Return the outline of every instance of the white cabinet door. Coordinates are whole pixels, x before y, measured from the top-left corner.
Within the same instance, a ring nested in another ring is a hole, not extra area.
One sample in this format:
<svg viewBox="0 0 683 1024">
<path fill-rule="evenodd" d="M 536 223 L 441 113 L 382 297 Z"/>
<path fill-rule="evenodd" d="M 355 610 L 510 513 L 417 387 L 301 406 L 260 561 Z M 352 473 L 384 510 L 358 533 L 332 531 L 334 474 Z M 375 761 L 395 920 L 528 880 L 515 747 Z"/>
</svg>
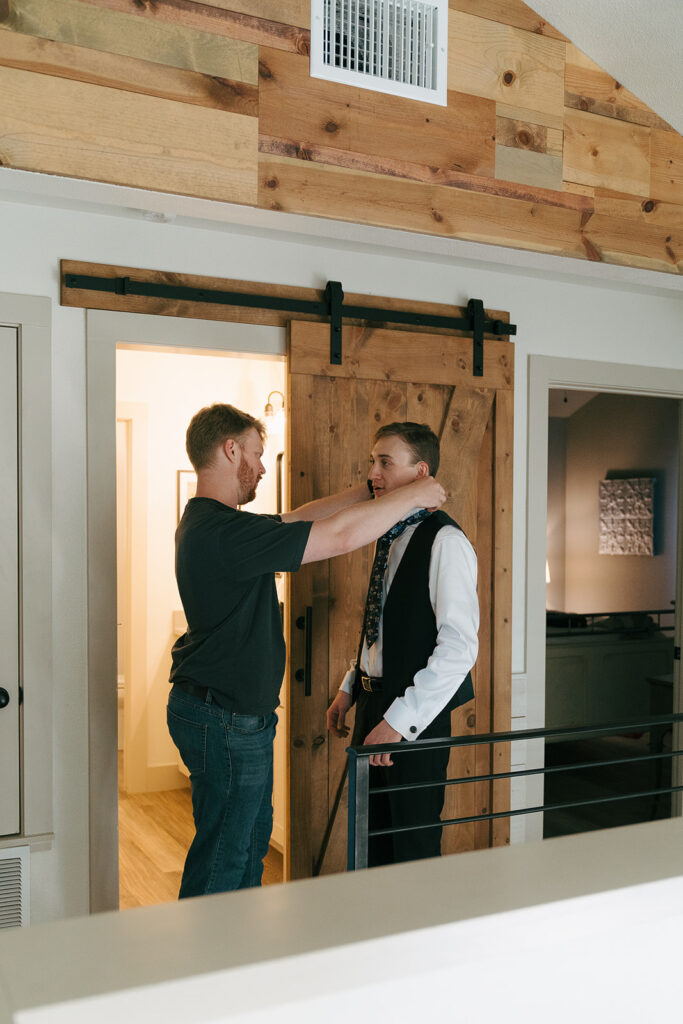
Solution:
<svg viewBox="0 0 683 1024">
<path fill-rule="evenodd" d="M 17 328 L 0 326 L 0 696 L 0 836 L 16 834 L 20 831 L 19 727 L 20 723 L 19 674 L 18 473 L 17 422 Z"/>
</svg>

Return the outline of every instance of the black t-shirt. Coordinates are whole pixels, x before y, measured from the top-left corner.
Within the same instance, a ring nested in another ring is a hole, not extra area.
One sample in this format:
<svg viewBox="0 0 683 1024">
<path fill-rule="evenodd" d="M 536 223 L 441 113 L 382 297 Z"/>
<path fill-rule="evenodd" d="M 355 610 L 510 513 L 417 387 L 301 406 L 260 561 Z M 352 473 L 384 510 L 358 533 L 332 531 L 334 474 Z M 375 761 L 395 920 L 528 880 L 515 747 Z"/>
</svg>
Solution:
<svg viewBox="0 0 683 1024">
<path fill-rule="evenodd" d="M 190 498 L 176 533 L 176 578 L 189 629 L 173 646 L 170 682 L 187 681 L 216 690 L 218 702 L 235 712 L 245 714 L 268 714 L 276 708 L 285 666 L 285 648 L 274 571 L 296 571 L 300 566 L 312 524 L 308 522 L 283 523 L 277 518 L 237 510 L 209 497 Z"/>
</svg>

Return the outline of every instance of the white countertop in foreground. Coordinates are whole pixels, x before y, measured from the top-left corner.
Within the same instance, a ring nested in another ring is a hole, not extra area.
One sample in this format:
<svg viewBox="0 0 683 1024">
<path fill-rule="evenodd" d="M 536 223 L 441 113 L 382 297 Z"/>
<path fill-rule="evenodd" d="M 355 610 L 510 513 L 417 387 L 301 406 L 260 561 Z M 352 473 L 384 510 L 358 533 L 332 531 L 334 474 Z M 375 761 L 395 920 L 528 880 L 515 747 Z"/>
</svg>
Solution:
<svg viewBox="0 0 683 1024">
<path fill-rule="evenodd" d="M 335 982 L 325 981 L 335 962 L 352 989 L 351 967 L 392 948 L 392 964 L 408 956 L 402 979 L 413 970 L 433 969 L 434 936 L 447 934 L 444 928 L 461 922 L 460 931 L 450 929 L 447 955 L 462 959 L 477 933 L 483 949 L 491 950 L 506 932 L 484 920 L 490 915 L 505 915 L 526 908 L 537 908 L 534 929 L 548 928 L 548 919 L 538 917 L 565 901 L 620 889 L 599 906 L 625 906 L 625 889 L 670 880 L 663 905 L 683 916 L 683 820 L 675 819 L 576 836 L 253 890 L 0 932 L 0 1023 L 108 1021 L 207 1021 L 228 1020 L 282 1006 L 288 977 L 299 985 L 297 999 L 304 996 L 301 977 L 296 981 L 296 963 L 307 964 L 311 998 L 328 994 Z M 666 889 L 650 885 L 644 906 L 659 919 L 656 906 Z M 109 1016 L 102 995 L 120 992 L 118 1009 Z M 467 921 L 467 946 L 459 950 L 457 937 Z M 161 1010 L 163 1000 L 171 997 L 173 1009 Z M 368 983 L 362 970 L 356 982 Z"/>
</svg>

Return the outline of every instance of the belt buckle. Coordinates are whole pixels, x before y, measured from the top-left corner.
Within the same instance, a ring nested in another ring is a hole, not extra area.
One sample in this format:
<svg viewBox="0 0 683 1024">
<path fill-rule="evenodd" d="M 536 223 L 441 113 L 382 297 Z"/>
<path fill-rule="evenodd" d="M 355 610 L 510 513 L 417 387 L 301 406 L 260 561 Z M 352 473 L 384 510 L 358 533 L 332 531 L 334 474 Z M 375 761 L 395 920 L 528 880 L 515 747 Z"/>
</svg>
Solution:
<svg viewBox="0 0 683 1024">
<path fill-rule="evenodd" d="M 361 681 L 363 689 L 367 692 L 372 693 L 373 689 L 372 685 L 371 678 L 366 675 L 361 675 Z"/>
</svg>

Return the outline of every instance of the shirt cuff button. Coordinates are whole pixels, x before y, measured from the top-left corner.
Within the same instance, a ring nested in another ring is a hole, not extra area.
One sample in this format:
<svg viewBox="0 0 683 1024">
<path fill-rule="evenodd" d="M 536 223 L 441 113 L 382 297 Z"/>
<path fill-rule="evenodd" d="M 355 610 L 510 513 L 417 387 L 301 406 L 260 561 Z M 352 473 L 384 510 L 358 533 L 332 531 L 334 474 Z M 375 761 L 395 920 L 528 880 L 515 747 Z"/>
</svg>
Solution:
<svg viewBox="0 0 683 1024">
<path fill-rule="evenodd" d="M 417 728 L 415 726 L 411 726 L 410 728 L 410 732 L 412 733 L 416 733 L 417 732 Z"/>
</svg>

